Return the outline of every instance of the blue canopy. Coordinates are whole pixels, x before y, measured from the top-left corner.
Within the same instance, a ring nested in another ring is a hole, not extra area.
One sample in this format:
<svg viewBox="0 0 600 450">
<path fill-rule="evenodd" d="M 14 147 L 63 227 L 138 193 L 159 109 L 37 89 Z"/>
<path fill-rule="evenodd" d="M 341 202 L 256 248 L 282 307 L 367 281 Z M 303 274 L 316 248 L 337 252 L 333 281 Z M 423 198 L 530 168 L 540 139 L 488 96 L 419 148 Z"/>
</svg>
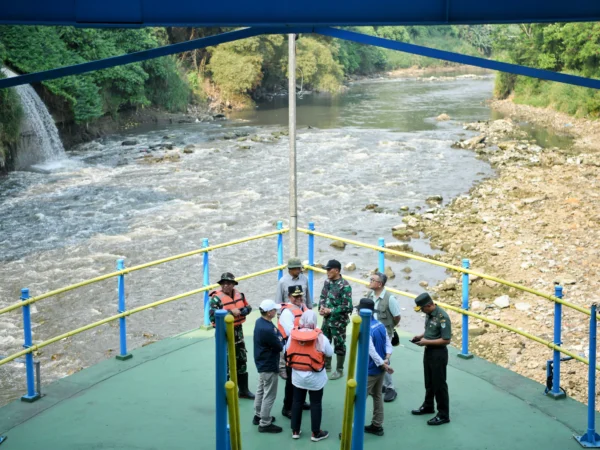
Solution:
<svg viewBox="0 0 600 450">
<path fill-rule="evenodd" d="M 0 24 L 45 25 L 68 25 L 90 27 L 205 26 L 337 26 L 360 25 L 426 25 L 596 21 L 600 20 L 600 0 L 488 0 L 371 0 L 367 2 L 359 0 L 236 0 L 222 1 L 182 0 L 2 0 L 0 4 Z"/>
</svg>

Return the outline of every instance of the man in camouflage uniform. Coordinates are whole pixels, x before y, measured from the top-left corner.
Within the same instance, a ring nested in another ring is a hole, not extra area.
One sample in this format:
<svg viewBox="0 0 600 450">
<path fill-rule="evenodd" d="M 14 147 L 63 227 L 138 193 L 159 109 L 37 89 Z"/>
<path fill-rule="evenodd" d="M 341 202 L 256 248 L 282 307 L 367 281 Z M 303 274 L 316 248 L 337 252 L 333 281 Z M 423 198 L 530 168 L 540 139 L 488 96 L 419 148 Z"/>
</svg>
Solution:
<svg viewBox="0 0 600 450">
<path fill-rule="evenodd" d="M 336 371 L 330 375 L 330 379 L 334 380 L 342 377 L 346 353 L 346 328 L 349 322 L 349 317 L 353 310 L 352 297 L 352 289 L 348 282 L 341 275 L 341 265 L 339 261 L 335 260 L 330 260 L 325 267 L 327 271 L 327 279 L 324 283 L 319 302 L 319 314 L 324 317 L 322 329 L 323 334 L 330 340 L 334 347 L 334 352 L 337 356 L 337 360 Z M 331 358 L 326 358 L 325 366 L 327 371 L 331 371 Z"/>
<path fill-rule="evenodd" d="M 245 321 L 245 317 L 252 311 L 252 308 L 245 299 L 245 295 L 233 287 L 238 284 L 232 273 L 227 272 L 223 273 L 218 283 L 222 287 L 209 293 L 210 299 L 209 319 L 215 328 L 215 311 L 223 309 L 227 310 L 234 316 L 234 338 L 236 358 L 236 366 L 240 398 L 254 399 L 255 397 L 253 393 L 249 391 L 248 386 L 247 359 L 247 352 L 244 340 L 242 325 Z"/>
</svg>

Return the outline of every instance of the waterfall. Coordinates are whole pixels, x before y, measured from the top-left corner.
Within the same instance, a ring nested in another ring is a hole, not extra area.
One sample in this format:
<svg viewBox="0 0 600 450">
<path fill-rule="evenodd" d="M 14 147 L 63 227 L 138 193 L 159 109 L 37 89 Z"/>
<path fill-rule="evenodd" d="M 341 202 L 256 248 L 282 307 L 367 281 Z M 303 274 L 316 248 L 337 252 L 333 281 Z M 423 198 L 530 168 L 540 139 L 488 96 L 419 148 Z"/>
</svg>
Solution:
<svg viewBox="0 0 600 450">
<path fill-rule="evenodd" d="M 53 119 L 43 102 L 30 84 L 15 87 L 20 98 L 24 113 L 24 120 L 21 127 L 21 136 L 18 144 L 15 165 L 15 169 L 26 169 L 32 166 L 62 159 L 66 159 L 66 154 Z M 1 68 L 2 72 L 9 78 L 18 75 L 5 68 Z"/>
</svg>

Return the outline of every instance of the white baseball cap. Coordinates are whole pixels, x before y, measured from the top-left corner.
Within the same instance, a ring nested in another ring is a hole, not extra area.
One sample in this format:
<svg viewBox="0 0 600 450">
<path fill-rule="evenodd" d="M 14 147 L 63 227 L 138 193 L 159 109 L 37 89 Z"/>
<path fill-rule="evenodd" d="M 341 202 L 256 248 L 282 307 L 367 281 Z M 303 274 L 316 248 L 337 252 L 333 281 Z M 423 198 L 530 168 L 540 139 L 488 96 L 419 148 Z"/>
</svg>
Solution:
<svg viewBox="0 0 600 450">
<path fill-rule="evenodd" d="M 272 310 L 280 310 L 282 306 L 269 299 L 267 299 L 262 301 L 259 307 L 263 312 L 268 312 Z"/>
</svg>

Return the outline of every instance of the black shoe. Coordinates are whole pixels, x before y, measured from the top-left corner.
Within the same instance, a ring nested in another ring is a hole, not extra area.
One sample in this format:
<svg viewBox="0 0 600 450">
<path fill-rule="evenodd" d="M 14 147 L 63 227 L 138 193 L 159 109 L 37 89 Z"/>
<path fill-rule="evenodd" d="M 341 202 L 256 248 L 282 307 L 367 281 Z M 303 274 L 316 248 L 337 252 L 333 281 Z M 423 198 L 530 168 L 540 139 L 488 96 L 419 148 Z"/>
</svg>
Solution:
<svg viewBox="0 0 600 450">
<path fill-rule="evenodd" d="M 397 396 L 397 392 L 394 389 L 390 388 L 385 389 L 384 402 L 391 402 L 395 400 Z"/>
<path fill-rule="evenodd" d="M 260 416 L 255 415 L 253 418 L 253 425 L 259 425 L 260 421 Z M 271 415 L 271 419 L 272 423 L 276 421 L 276 418 L 272 416 Z"/>
<path fill-rule="evenodd" d="M 249 390 L 244 392 L 240 391 L 239 394 L 239 398 L 242 399 L 249 399 L 253 400 L 255 399 L 255 395 L 251 392 Z"/>
<path fill-rule="evenodd" d="M 290 410 L 286 410 L 284 407 L 281 412 L 281 414 L 285 417 L 289 418 L 290 419 L 292 418 L 292 414 Z"/>
<path fill-rule="evenodd" d="M 384 435 L 384 431 L 383 427 L 378 427 L 371 424 L 372 425 L 365 426 L 364 429 L 365 432 L 379 436 L 383 436 Z"/>
<path fill-rule="evenodd" d="M 420 408 L 413 410 L 410 412 L 414 415 L 418 415 L 431 414 L 435 413 L 435 410 L 433 408 L 429 408 L 422 406 Z"/>
<path fill-rule="evenodd" d="M 435 417 L 427 421 L 427 424 L 430 425 L 435 426 L 451 422 L 449 418 L 444 418 L 439 416 L 435 416 Z"/>
<path fill-rule="evenodd" d="M 280 427 L 272 423 L 269 425 L 264 427 L 260 426 L 258 427 L 258 431 L 262 433 L 279 433 L 283 431 L 284 430 Z"/>
<path fill-rule="evenodd" d="M 320 441 L 321 440 L 326 439 L 329 435 L 328 431 L 324 430 L 321 430 L 317 433 L 312 433 L 311 440 L 311 441 L 316 442 Z"/>
<path fill-rule="evenodd" d="M 305 410 L 310 410 L 311 407 L 309 403 L 308 402 L 304 402 L 302 409 Z"/>
</svg>

